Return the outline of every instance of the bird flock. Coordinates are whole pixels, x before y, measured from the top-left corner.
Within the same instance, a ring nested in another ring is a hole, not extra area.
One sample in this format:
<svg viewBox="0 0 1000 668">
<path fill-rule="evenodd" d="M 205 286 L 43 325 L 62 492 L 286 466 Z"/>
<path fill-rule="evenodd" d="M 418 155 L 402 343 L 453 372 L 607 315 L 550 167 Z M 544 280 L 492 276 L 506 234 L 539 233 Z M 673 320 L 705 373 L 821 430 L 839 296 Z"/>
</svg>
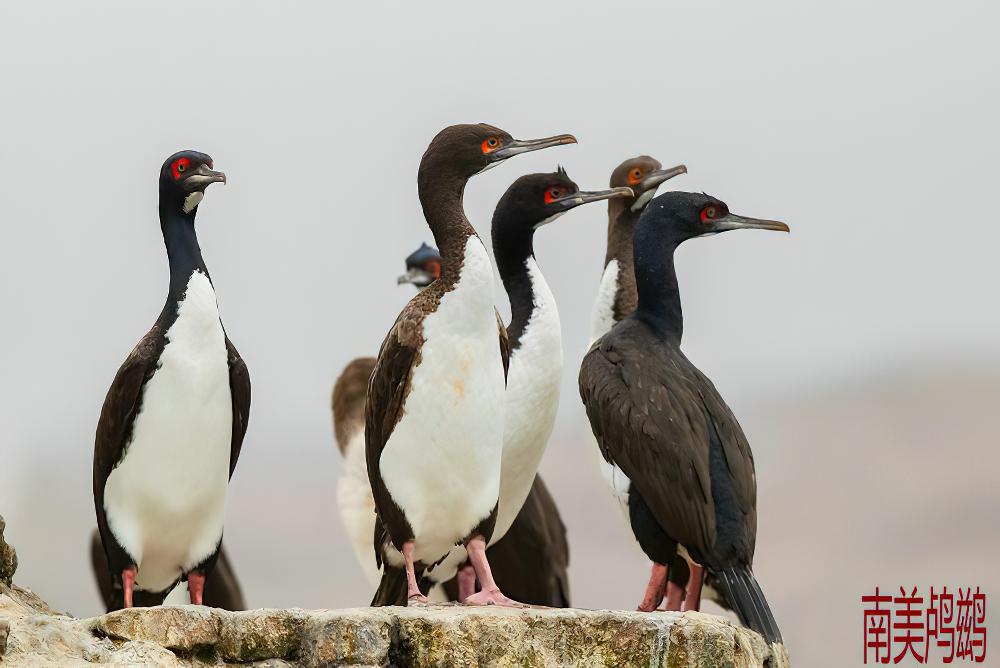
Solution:
<svg viewBox="0 0 1000 668">
<path fill-rule="evenodd" d="M 609 188 L 584 192 L 563 169 L 518 177 L 499 200 L 491 224 L 493 257 L 511 306 L 511 321 L 504 325 L 495 306 L 493 261 L 464 211 L 463 196 L 468 179 L 519 154 L 577 142 L 571 134 L 523 141 L 490 124 L 448 126 L 432 139 L 421 160 L 417 177 L 420 205 L 437 248 L 424 244 L 408 257 L 400 282 L 418 290 L 398 315 L 375 356 L 352 360 L 335 382 L 332 403 L 335 436 L 344 464 L 335 495 L 343 527 L 374 592 L 371 605 L 421 605 L 450 599 L 468 605 L 569 607 L 568 543 L 555 501 L 537 472 L 555 421 L 564 362 L 559 311 L 533 251 L 534 233 L 581 204 L 607 202 L 609 223 L 606 261 L 592 317 L 591 344 L 579 368 L 579 388 L 608 488 L 653 567 L 638 610 L 698 610 L 702 596 L 710 596 L 771 642 L 781 642 L 780 632 L 752 569 L 756 532 L 756 481 L 751 448 L 735 417 L 715 388 L 681 351 L 683 320 L 673 252 L 687 239 L 738 229 L 789 230 L 782 222 L 739 216 L 711 195 L 671 191 L 657 196 L 659 186 L 687 171 L 684 165 L 667 168 L 646 155 L 627 160 L 612 171 Z M 207 154 L 184 150 L 167 158 L 159 174 L 159 217 L 170 269 L 167 299 L 156 321 L 118 370 L 101 411 L 94 448 L 94 497 L 98 524 L 91 555 L 108 609 L 176 601 L 178 591 L 193 604 L 244 605 L 222 544 L 226 494 L 250 419 L 250 374 L 220 319 L 216 294 L 195 233 L 195 218 L 209 185 L 227 181 Z"/>
</svg>

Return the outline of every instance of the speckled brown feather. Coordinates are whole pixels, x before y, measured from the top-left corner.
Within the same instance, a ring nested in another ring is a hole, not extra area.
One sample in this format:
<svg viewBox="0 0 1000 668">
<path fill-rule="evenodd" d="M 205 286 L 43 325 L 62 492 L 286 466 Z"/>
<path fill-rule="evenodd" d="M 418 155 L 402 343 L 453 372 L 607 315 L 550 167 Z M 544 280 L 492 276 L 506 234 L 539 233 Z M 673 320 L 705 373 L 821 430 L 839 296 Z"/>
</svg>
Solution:
<svg viewBox="0 0 1000 668">
<path fill-rule="evenodd" d="M 413 539 L 412 530 L 403 512 L 393 500 L 382 479 L 379 468 L 381 454 L 396 425 L 402 417 L 414 370 L 420 364 L 420 352 L 423 341 L 423 320 L 437 309 L 444 294 L 455 287 L 452 281 L 439 279 L 413 298 L 402 311 L 383 342 L 369 382 L 365 413 L 366 461 L 378 519 L 374 538 L 377 564 L 381 565 L 382 552 L 387 539 L 399 550 L 407 540 Z"/>
</svg>

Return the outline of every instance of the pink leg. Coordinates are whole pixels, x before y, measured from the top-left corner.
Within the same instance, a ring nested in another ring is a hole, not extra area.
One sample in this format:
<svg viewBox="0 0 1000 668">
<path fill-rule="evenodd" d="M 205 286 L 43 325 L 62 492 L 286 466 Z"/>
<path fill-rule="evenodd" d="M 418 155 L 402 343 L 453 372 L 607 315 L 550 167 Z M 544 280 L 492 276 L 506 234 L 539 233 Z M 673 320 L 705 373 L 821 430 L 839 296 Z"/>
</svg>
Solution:
<svg viewBox="0 0 1000 668">
<path fill-rule="evenodd" d="M 131 565 L 122 571 L 123 600 L 125 609 L 133 607 L 133 593 L 135 580 L 137 572 L 137 566 Z"/>
<path fill-rule="evenodd" d="M 481 536 L 476 536 L 467 543 L 467 550 L 470 560 L 481 586 L 481 591 L 468 596 L 463 604 L 472 605 L 496 605 L 508 607 L 523 607 L 521 604 L 505 596 L 500 590 L 493 578 L 486 554 L 486 540 Z"/>
<path fill-rule="evenodd" d="M 700 610 L 701 593 L 705 575 L 704 568 L 698 565 L 693 562 L 689 562 L 690 570 L 690 576 L 687 587 L 686 596 L 681 610 L 687 611 L 692 610 L 696 611 Z"/>
<path fill-rule="evenodd" d="M 415 574 L 413 555 L 414 547 L 414 541 L 411 540 L 404 543 L 402 551 L 405 562 L 405 568 L 407 580 L 407 595 L 409 603 L 426 604 L 428 599 L 420 591 Z"/>
<path fill-rule="evenodd" d="M 651 612 L 655 610 L 662 599 L 665 585 L 668 573 L 668 569 L 666 565 L 660 564 L 653 562 L 650 578 L 643 598 L 637 609 L 644 612 Z"/>
<path fill-rule="evenodd" d="M 470 563 L 466 563 L 459 569 L 457 577 L 458 583 L 458 600 L 461 604 L 470 596 L 476 592 L 476 575 L 475 570 Z"/>
<path fill-rule="evenodd" d="M 198 605 L 203 605 L 203 595 L 206 578 L 204 574 L 196 572 L 190 572 L 187 577 L 190 600 L 191 604 Z"/>
<path fill-rule="evenodd" d="M 665 611 L 680 611 L 682 602 L 685 593 L 684 589 L 672 581 L 668 581 L 666 589 L 665 606 Z"/>
</svg>

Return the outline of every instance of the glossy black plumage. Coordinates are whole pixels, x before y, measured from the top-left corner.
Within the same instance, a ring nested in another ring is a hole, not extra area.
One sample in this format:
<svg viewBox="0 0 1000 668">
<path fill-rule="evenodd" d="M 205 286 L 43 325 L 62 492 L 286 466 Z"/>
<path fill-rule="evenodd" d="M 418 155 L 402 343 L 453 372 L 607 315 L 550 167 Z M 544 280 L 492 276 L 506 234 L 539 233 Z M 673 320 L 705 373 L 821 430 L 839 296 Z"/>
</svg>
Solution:
<svg viewBox="0 0 1000 668">
<path fill-rule="evenodd" d="M 722 583 L 722 592 L 744 623 L 774 642 L 781 636 L 751 571 L 756 537 L 756 486 L 753 456 L 743 430 L 711 381 L 690 362 L 680 349 L 683 321 L 673 259 L 674 249 L 686 239 L 741 227 L 785 228 L 777 223 L 740 218 L 729 214 L 725 204 L 706 195 L 667 193 L 653 200 L 638 222 L 634 246 L 639 308 L 591 346 L 581 365 L 579 386 L 587 414 L 604 459 L 618 466 L 631 480 L 630 509 L 633 531 L 647 555 L 656 562 L 670 564 L 673 544 L 678 544 Z"/>
</svg>

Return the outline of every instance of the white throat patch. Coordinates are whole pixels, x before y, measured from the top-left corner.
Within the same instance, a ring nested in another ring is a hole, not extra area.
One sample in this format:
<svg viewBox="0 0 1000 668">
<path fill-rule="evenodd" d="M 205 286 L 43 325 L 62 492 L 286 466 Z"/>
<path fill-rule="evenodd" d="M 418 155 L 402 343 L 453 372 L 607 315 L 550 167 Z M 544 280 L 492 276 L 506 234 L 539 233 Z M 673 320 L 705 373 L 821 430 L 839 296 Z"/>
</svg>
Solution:
<svg viewBox="0 0 1000 668">
<path fill-rule="evenodd" d="M 184 213 L 189 213 L 195 209 L 200 203 L 204 197 L 204 191 L 197 191 L 189 194 L 185 199 L 183 206 Z"/>
<path fill-rule="evenodd" d="M 567 212 L 563 211 L 544 219 L 535 225 L 535 230 L 550 223 L 554 221 Z"/>
<path fill-rule="evenodd" d="M 632 212 L 640 211 L 656 194 L 656 188 L 653 188 L 642 193 L 636 200 L 631 209 Z"/>
</svg>

